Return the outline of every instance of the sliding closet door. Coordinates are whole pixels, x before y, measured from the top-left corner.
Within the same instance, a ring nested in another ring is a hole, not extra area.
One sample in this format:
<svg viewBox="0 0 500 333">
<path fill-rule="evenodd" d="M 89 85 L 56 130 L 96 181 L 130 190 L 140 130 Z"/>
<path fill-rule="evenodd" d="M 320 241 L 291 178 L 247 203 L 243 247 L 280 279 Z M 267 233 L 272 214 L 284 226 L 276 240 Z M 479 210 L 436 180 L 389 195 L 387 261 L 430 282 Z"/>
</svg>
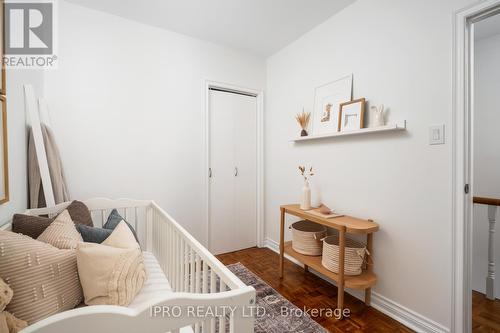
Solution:
<svg viewBox="0 0 500 333">
<path fill-rule="evenodd" d="M 256 116 L 257 106 L 255 97 L 226 92 L 211 90 L 210 95 L 210 194 L 209 202 L 210 206 L 210 250 L 215 254 L 225 253 L 251 247 L 256 246 L 256 146 Z"/>
</svg>

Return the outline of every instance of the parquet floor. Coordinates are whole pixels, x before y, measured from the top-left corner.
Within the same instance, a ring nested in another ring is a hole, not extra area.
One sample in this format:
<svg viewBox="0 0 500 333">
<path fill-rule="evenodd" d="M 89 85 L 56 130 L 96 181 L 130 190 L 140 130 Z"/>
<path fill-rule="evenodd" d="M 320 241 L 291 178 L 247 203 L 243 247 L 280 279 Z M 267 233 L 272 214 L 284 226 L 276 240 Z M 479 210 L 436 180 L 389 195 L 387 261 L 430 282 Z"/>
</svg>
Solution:
<svg viewBox="0 0 500 333">
<path fill-rule="evenodd" d="M 278 271 L 279 263 L 279 256 L 268 248 L 252 248 L 217 256 L 225 265 L 236 263 L 241 263 L 301 309 L 327 308 L 336 309 L 337 291 L 336 287 L 310 273 L 305 273 L 302 268 L 287 260 L 285 262 L 285 278 L 280 280 Z M 351 316 L 343 320 L 338 320 L 324 316 L 313 318 L 330 332 L 341 332 L 358 333 L 362 332 L 379 333 L 414 332 L 408 328 L 373 308 L 365 306 L 364 303 L 350 295 L 345 294 L 345 306 L 351 310 Z"/>
<path fill-rule="evenodd" d="M 473 291 L 472 296 L 472 309 L 473 315 L 472 322 L 472 329 L 473 333 L 500 333 L 500 300 L 491 301 L 486 298 L 485 295 L 475 291 Z"/>
</svg>

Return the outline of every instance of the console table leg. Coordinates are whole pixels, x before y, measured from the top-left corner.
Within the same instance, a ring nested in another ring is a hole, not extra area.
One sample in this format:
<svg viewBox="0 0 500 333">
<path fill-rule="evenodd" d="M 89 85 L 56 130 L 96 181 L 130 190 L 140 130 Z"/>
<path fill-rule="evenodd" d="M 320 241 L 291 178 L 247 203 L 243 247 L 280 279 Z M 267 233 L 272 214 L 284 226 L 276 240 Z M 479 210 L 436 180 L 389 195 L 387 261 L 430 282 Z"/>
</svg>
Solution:
<svg viewBox="0 0 500 333">
<path fill-rule="evenodd" d="M 369 257 L 373 255 L 373 233 L 371 233 L 367 235 L 367 249 L 369 253 Z M 370 307 L 371 303 L 371 288 L 367 288 L 366 290 L 365 288 L 365 305 Z M 372 265 L 370 265 L 367 259 L 367 263 L 366 268 L 368 271 L 372 271 L 373 269 Z"/>
<path fill-rule="evenodd" d="M 345 281 L 344 277 L 345 271 L 344 273 L 345 264 L 344 259 L 345 261 L 345 245 L 346 241 L 345 237 L 345 230 L 341 230 L 339 233 L 339 270 L 338 293 L 338 304 L 337 306 L 342 314 L 344 307 L 344 289 Z"/>
<path fill-rule="evenodd" d="M 280 212 L 280 278 L 283 278 L 284 272 L 284 233 L 285 217 L 285 213 L 284 209 L 281 209 Z"/>
<path fill-rule="evenodd" d="M 365 304 L 366 306 L 370 306 L 371 304 L 371 288 L 367 288 L 366 290 L 365 288 Z"/>
</svg>

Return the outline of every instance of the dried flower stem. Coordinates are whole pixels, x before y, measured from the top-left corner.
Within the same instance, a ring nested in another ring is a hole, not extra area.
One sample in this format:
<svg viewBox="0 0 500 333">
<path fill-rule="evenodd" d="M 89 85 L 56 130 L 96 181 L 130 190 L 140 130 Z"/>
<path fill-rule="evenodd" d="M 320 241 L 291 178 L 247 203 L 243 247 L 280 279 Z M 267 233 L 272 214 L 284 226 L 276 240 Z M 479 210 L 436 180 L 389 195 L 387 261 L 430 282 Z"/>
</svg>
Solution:
<svg viewBox="0 0 500 333">
<path fill-rule="evenodd" d="M 295 116 L 296 119 L 302 129 L 305 130 L 307 129 L 310 119 L 311 113 L 309 112 L 306 113 L 303 109 L 303 111 Z"/>
<path fill-rule="evenodd" d="M 313 169 L 312 165 L 310 168 L 308 172 L 306 172 L 306 170 L 305 166 L 299 166 L 298 168 L 300 172 L 301 176 L 303 176 L 304 180 L 306 181 L 311 177 L 314 175 Z"/>
</svg>

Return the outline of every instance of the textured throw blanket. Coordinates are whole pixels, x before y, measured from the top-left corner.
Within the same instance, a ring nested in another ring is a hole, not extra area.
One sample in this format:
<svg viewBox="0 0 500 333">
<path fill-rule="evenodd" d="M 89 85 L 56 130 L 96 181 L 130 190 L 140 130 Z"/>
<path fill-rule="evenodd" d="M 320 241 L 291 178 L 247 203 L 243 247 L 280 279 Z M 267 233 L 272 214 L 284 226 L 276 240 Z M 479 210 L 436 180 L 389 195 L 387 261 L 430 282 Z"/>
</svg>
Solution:
<svg viewBox="0 0 500 333">
<path fill-rule="evenodd" d="M 41 124 L 41 129 L 45 148 L 54 197 L 56 204 L 68 201 L 70 200 L 69 194 L 66 181 L 64 175 L 62 163 L 54 135 L 51 129 L 44 124 Z M 29 128 L 28 151 L 28 173 L 29 195 L 29 204 L 30 208 L 46 207 L 40 171 L 36 151 L 32 128 Z"/>
</svg>

